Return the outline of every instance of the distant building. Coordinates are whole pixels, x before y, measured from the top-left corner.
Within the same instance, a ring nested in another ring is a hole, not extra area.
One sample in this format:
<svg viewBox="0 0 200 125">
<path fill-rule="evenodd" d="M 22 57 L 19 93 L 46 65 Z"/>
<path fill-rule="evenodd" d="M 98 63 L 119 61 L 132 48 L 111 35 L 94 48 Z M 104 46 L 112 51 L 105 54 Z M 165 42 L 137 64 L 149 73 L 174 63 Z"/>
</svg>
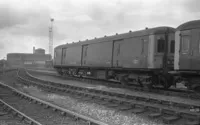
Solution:
<svg viewBox="0 0 200 125">
<path fill-rule="evenodd" d="M 0 62 L 0 71 L 4 68 L 2 67 L 6 68 L 4 67 L 8 67 L 8 65 L 7 60 L 3 59 L 1 59 Z"/>
<path fill-rule="evenodd" d="M 7 54 L 7 58 L 8 64 L 12 67 L 23 67 L 25 68 L 30 67 L 34 67 L 32 68 L 36 67 L 37 68 L 46 67 L 46 62 L 52 59 L 50 54 L 45 54 L 45 50 L 40 48 L 39 49 L 35 49 L 35 47 L 33 47 L 33 54 L 29 53 L 11 53 Z"/>
<path fill-rule="evenodd" d="M 43 54 L 44 55 L 45 54 L 45 50 L 41 48 L 37 48 L 39 49 L 35 49 L 33 54 Z"/>
</svg>

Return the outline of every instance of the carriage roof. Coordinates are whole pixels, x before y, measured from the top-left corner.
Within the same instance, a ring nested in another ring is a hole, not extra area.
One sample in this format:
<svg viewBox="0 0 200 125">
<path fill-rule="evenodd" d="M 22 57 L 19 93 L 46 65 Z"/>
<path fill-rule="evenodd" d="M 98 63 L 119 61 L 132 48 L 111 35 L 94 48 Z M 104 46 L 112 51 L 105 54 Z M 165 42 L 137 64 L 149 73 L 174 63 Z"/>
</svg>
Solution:
<svg viewBox="0 0 200 125">
<path fill-rule="evenodd" d="M 192 29 L 200 28 L 200 20 L 193 20 L 195 21 L 190 21 L 182 24 L 175 29 L 179 31 Z"/>
<path fill-rule="evenodd" d="M 70 47 L 78 45 L 85 45 L 95 43 L 106 41 L 110 41 L 119 40 L 126 38 L 137 37 L 149 35 L 156 34 L 162 34 L 167 32 L 174 33 L 175 31 L 175 29 L 171 27 L 158 27 L 154 28 L 148 29 L 137 31 L 129 31 L 128 33 L 118 34 L 110 36 L 105 36 L 100 38 L 96 38 L 88 40 L 72 43 L 68 44 L 64 44 L 56 47 L 55 49 L 60 48 Z"/>
</svg>

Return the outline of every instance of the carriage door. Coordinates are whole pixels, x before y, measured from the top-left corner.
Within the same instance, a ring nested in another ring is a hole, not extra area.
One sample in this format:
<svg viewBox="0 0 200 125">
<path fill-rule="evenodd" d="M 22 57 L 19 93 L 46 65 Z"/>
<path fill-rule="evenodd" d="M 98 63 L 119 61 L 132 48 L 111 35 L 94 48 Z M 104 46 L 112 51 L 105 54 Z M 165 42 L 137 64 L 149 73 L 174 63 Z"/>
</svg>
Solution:
<svg viewBox="0 0 200 125">
<path fill-rule="evenodd" d="M 191 34 L 192 34 L 191 39 L 192 43 L 191 41 L 191 53 L 190 51 L 191 55 L 191 66 L 192 70 L 200 70 L 200 29 L 192 29 Z"/>
<path fill-rule="evenodd" d="M 191 57 L 192 53 L 191 49 L 191 45 L 192 41 L 191 43 L 191 37 L 189 29 L 188 31 L 182 31 L 181 36 L 181 43 L 180 47 L 181 45 L 180 56 L 180 60 L 179 64 L 180 62 L 180 68 L 182 69 L 187 69 L 185 70 L 190 69 L 191 69 Z"/>
<path fill-rule="evenodd" d="M 67 48 L 62 48 L 62 54 L 61 65 L 64 65 L 66 62 L 66 56 Z"/>
<path fill-rule="evenodd" d="M 87 53 L 88 45 L 83 45 L 82 48 L 82 57 L 81 62 L 82 66 L 86 65 L 87 57 Z"/>
<path fill-rule="evenodd" d="M 112 63 L 113 67 L 122 67 L 122 62 L 121 58 L 122 60 L 121 49 L 123 40 L 116 40 L 114 41 L 113 42 L 113 62 Z"/>
<path fill-rule="evenodd" d="M 148 48 L 148 40 L 146 39 L 140 39 L 142 40 L 141 44 L 142 42 L 142 48 L 141 53 L 142 57 L 141 55 L 142 59 L 142 65 L 141 63 L 142 67 L 141 65 L 142 68 L 147 68 L 147 62 Z"/>
</svg>

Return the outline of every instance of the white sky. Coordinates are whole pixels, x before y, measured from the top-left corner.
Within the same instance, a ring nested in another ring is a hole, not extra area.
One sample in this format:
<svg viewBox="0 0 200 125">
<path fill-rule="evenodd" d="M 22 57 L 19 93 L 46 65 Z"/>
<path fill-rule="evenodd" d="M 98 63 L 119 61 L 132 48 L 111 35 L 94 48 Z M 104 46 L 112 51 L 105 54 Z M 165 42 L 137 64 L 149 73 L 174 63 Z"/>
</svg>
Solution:
<svg viewBox="0 0 200 125">
<path fill-rule="evenodd" d="M 34 45 L 37 48 L 44 48 L 48 54 L 48 44 L 49 40 L 48 35 L 48 29 L 51 17 L 55 18 L 54 25 L 54 47 L 68 42 L 75 42 L 79 40 L 83 40 L 106 35 L 111 35 L 116 33 L 120 33 L 142 29 L 146 27 L 167 26 L 171 26 L 176 28 L 179 24 L 192 20 L 200 19 L 200 0 L 0 0 L 0 60 L 8 53 L 18 52 L 31 53 Z"/>
</svg>

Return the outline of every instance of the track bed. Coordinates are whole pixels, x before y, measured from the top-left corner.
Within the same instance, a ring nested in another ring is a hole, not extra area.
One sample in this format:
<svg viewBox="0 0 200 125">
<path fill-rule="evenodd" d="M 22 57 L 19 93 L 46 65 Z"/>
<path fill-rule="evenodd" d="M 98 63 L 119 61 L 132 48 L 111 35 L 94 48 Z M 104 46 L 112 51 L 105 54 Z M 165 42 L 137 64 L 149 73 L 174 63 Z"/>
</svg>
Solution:
<svg viewBox="0 0 200 125">
<path fill-rule="evenodd" d="M 108 90 L 99 90 L 91 88 L 89 90 L 88 87 L 83 88 L 79 87 L 73 87 L 69 85 L 66 84 L 68 83 L 59 83 L 45 82 L 45 84 L 49 85 L 50 90 L 51 88 L 57 91 L 64 91 L 68 93 L 71 93 L 78 98 L 85 98 L 84 100 L 88 101 L 92 99 L 93 101 L 95 98 L 95 102 L 98 102 L 103 105 L 107 105 L 109 107 L 116 107 L 121 110 L 127 110 L 133 113 L 140 113 L 147 112 L 149 113 L 149 117 L 162 117 L 163 121 L 167 123 L 171 123 L 173 121 L 178 121 L 176 124 L 179 124 L 180 120 L 180 124 L 186 123 L 187 124 L 193 124 L 191 121 L 195 121 L 194 124 L 196 124 L 196 120 L 198 124 L 199 112 L 199 100 L 183 99 L 183 97 L 181 102 L 181 97 L 177 102 L 177 97 L 166 96 L 153 94 L 141 93 L 131 93 L 131 94 L 124 91 L 123 92 L 119 92 Z M 42 85 L 44 88 L 44 83 L 43 81 Z M 66 88 L 66 90 L 63 89 Z"/>
</svg>

